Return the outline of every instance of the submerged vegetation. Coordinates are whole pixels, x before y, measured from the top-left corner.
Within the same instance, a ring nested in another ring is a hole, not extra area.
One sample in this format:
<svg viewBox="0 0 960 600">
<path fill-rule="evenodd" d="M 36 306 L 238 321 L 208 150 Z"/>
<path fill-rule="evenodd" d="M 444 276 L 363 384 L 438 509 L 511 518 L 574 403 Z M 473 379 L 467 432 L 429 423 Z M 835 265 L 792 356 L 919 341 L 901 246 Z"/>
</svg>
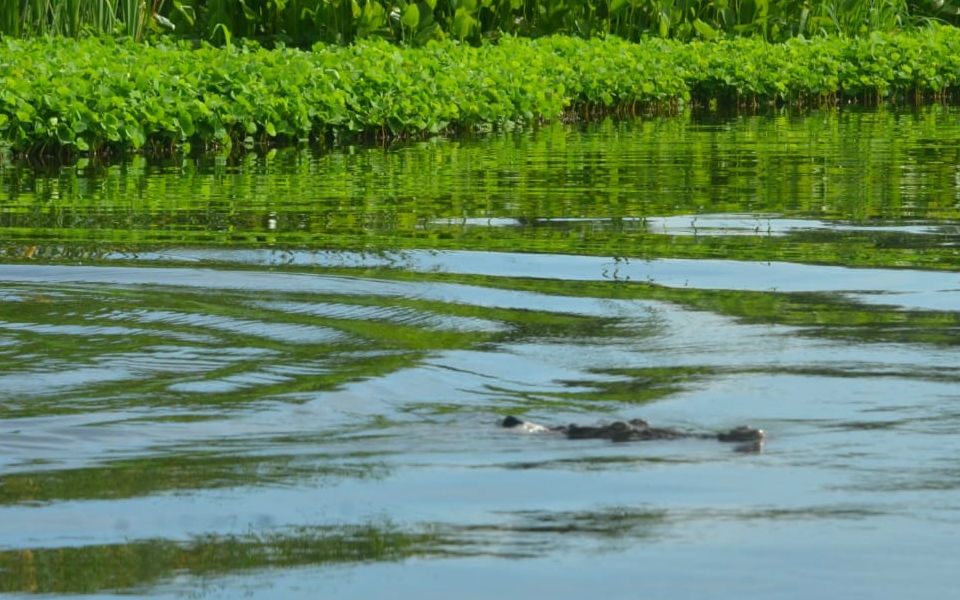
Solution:
<svg viewBox="0 0 960 600">
<path fill-rule="evenodd" d="M 616 38 L 584 40 L 560 36 L 537 39 L 503 38 L 498 43 L 475 47 L 450 41 L 419 48 L 400 47 L 373 40 L 347 47 L 318 46 L 312 51 L 233 45 L 223 48 L 141 44 L 110 39 L 10 40 L 0 42 L 0 136 L 15 154 L 78 153 L 149 149 L 166 152 L 178 149 L 315 141 L 346 135 L 392 137 L 520 124 L 614 112 L 671 111 L 682 105 L 818 105 L 852 101 L 913 101 L 951 98 L 960 84 L 960 29 L 935 26 L 915 33 L 873 34 L 864 38 L 793 39 L 776 45 L 755 37 L 684 43 L 655 38 L 633 44 Z"/>
</svg>

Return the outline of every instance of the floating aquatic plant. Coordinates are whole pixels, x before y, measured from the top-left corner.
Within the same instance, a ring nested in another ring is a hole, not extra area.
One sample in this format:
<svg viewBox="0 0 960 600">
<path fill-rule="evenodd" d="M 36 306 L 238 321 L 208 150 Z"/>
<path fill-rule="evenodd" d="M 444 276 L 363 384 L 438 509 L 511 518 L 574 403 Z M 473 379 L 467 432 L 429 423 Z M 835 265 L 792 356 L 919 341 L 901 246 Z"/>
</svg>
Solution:
<svg viewBox="0 0 960 600">
<path fill-rule="evenodd" d="M 657 39 L 631 43 L 616 38 L 584 40 L 562 36 L 532 39 L 510 37 L 477 47 L 451 41 L 431 43 L 422 48 L 401 47 L 376 39 L 346 47 L 318 45 L 310 51 L 282 48 L 270 50 L 241 42 L 225 48 L 179 44 L 146 45 L 112 38 L 7 40 L 0 42 L 0 137 L 16 153 L 100 152 L 104 151 L 277 144 L 345 135 L 400 137 L 482 127 L 508 127 L 577 114 L 671 110 L 690 102 L 735 106 L 942 99 L 956 91 L 960 67 L 960 29 L 934 25 L 920 33 L 874 34 L 863 38 L 794 39 L 775 45 L 756 37 L 686 43 Z"/>
</svg>

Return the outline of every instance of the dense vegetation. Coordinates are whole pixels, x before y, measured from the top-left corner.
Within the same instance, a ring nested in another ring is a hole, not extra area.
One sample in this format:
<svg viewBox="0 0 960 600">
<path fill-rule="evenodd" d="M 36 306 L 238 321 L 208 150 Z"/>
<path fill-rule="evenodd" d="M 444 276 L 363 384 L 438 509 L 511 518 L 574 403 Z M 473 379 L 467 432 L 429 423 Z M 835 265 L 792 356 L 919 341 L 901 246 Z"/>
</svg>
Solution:
<svg viewBox="0 0 960 600">
<path fill-rule="evenodd" d="M 505 34 L 535 37 L 558 34 L 586 37 L 611 34 L 634 41 L 649 35 L 687 40 L 697 37 L 712 39 L 719 34 L 761 36 L 770 41 L 782 41 L 791 37 L 830 34 L 858 36 L 875 31 L 889 32 L 933 19 L 957 24 L 957 0 L 583 0 L 190 0 L 6 0 L 0 4 L 0 34 L 17 37 L 53 34 L 69 36 L 119 34 L 139 39 L 160 31 L 186 38 L 221 42 L 240 37 L 307 47 L 317 42 L 346 44 L 362 38 L 379 37 L 416 45 L 448 38 L 478 42 Z"/>
<path fill-rule="evenodd" d="M 372 39 L 348 47 L 320 46 L 311 51 L 238 45 L 223 48 L 140 44 L 111 38 L 12 40 L 0 42 L 0 136 L 14 153 L 91 152 L 150 148 L 167 151 L 174 148 L 319 140 L 343 134 L 394 136 L 531 122 L 588 113 L 674 108 L 687 102 L 756 105 L 767 103 L 816 104 L 852 100 L 943 98 L 957 90 L 960 77 L 960 29 L 934 26 L 912 34 L 873 34 L 864 38 L 822 38 L 771 44 L 755 37 L 685 43 L 653 38 L 634 45 L 616 38 L 585 40 L 562 36 L 532 39 L 510 37 L 478 47 L 448 41 L 419 48 L 400 47 Z"/>
</svg>

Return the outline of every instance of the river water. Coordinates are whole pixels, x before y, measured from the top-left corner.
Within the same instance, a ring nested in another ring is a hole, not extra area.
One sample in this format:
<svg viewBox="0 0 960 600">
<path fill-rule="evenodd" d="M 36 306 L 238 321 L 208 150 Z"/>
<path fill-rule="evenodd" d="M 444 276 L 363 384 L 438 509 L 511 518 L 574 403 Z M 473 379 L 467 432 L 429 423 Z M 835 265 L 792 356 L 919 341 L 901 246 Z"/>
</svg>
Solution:
<svg viewBox="0 0 960 600">
<path fill-rule="evenodd" d="M 751 116 L 684 115 L 668 119 L 566 126 L 383 148 L 294 149 L 259 155 L 48 166 L 0 164 L 0 591 L 12 594 L 234 598 L 506 597 L 841 598 L 950 597 L 960 516 L 959 276 L 960 112 L 937 106 L 911 111 L 839 111 Z M 637 418 L 699 434 L 749 424 L 768 433 L 760 451 L 745 452 L 709 439 L 616 443 L 502 429 L 497 423 L 507 413 L 550 425 Z"/>
</svg>

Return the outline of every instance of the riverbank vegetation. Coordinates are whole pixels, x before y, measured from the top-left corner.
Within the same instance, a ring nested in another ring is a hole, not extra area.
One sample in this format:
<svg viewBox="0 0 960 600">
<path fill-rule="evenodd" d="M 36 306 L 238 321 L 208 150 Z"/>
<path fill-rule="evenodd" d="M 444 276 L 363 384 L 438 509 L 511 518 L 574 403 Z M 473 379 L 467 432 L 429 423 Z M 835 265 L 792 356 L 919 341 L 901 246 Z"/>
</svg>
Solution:
<svg viewBox="0 0 960 600">
<path fill-rule="evenodd" d="M 266 145 L 349 136 L 398 137 L 523 124 L 616 112 L 627 114 L 673 110 L 684 105 L 716 106 L 817 105 L 856 102 L 947 100 L 960 88 L 960 28 L 932 26 L 913 33 L 876 33 L 863 38 L 792 39 L 776 45 L 755 37 L 683 42 L 652 38 L 634 44 L 615 38 L 585 40 L 564 36 L 534 39 L 509 37 L 476 47 L 447 40 L 415 49 L 370 39 L 347 47 L 320 45 L 309 51 L 235 43 L 223 48 L 177 44 L 143 44 L 111 38 L 3 40 L 0 44 L 0 135 L 11 152 L 21 154 L 105 153 L 132 149 L 165 152 L 195 148 Z"/>
<path fill-rule="evenodd" d="M 138 40 L 158 34 L 223 43 L 232 38 L 253 39 L 268 45 L 279 43 L 307 48 L 315 43 L 348 44 L 364 38 L 381 38 L 410 45 L 421 45 L 433 40 L 455 39 L 478 43 L 505 35 L 535 37 L 561 34 L 585 38 L 613 35 L 635 42 L 650 36 L 683 40 L 712 39 L 718 36 L 759 36 L 769 41 L 781 41 L 798 36 L 861 36 L 875 31 L 890 32 L 935 21 L 960 25 L 957 0 L 604 0 L 586 2 L 569 0 L 208 0 L 7 0 L 0 4 L 0 35 L 15 37 L 47 36 L 124 35 Z"/>
</svg>

